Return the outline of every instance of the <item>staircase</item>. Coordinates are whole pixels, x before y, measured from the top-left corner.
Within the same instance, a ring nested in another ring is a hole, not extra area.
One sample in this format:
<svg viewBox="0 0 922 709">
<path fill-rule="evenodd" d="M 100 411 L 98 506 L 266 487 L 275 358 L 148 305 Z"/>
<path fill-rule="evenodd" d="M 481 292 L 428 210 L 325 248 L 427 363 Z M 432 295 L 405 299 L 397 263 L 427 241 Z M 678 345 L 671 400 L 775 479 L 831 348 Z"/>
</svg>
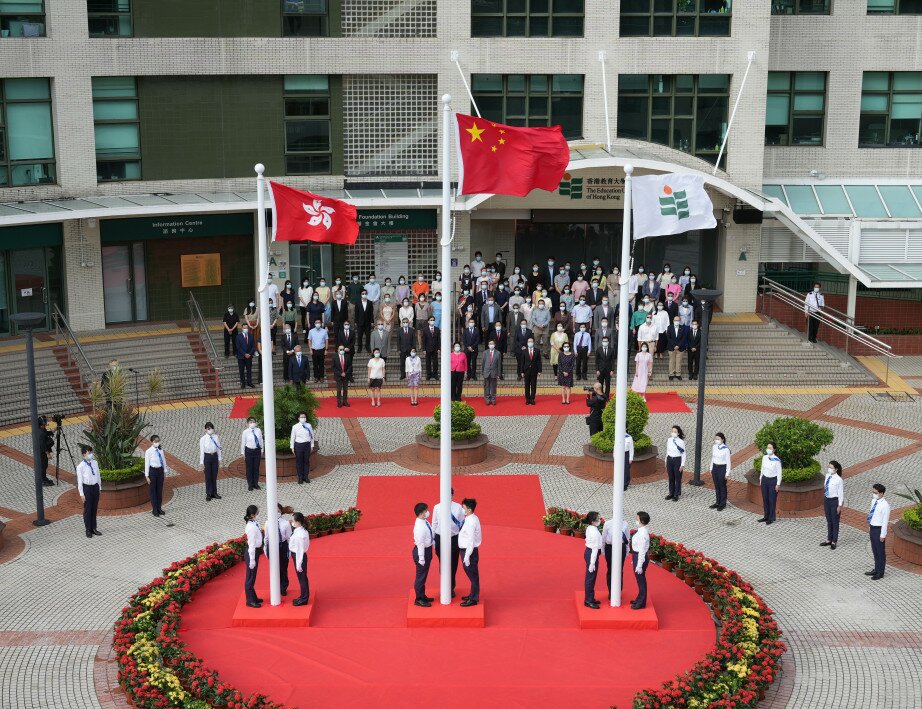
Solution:
<svg viewBox="0 0 922 709">
<path fill-rule="evenodd" d="M 55 413 L 72 414 L 83 410 L 83 404 L 79 397 L 67 371 L 63 369 L 57 358 L 53 348 L 43 348 L 35 347 L 34 353 L 38 407 L 38 415 L 49 415 Z M 0 391 L 4 392 L 0 400 L 0 425 L 28 422 L 30 417 L 30 408 L 26 358 L 25 349 L 16 348 L 9 351 L 0 353 Z"/>
</svg>

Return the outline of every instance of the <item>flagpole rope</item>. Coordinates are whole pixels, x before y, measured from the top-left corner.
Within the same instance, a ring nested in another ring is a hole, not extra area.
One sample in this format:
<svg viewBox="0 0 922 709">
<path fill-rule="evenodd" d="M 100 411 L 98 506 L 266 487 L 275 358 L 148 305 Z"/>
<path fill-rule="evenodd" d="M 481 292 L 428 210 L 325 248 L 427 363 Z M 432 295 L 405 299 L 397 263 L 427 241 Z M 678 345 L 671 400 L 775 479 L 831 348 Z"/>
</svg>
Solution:
<svg viewBox="0 0 922 709">
<path fill-rule="evenodd" d="M 473 108 L 476 113 L 478 118 L 482 118 L 481 114 L 472 94 L 465 75 L 460 65 L 458 52 L 454 51 L 451 55 L 452 60 L 456 66 L 461 77 L 464 86 Z"/>
</svg>

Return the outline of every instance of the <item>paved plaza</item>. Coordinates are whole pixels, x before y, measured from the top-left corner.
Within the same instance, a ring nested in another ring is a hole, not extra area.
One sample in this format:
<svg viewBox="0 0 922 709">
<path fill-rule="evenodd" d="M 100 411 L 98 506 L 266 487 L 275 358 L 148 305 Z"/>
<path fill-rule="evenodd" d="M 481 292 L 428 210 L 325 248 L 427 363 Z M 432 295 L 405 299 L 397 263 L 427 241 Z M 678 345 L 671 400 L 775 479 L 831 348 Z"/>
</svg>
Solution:
<svg viewBox="0 0 922 709">
<path fill-rule="evenodd" d="M 664 474 L 630 488 L 624 503 L 629 515 L 640 508 L 651 512 L 653 531 L 703 552 L 744 575 L 775 611 L 791 651 L 784 656 L 782 675 L 762 705 L 773 707 L 898 708 L 922 707 L 922 574 L 890 556 L 886 579 L 875 584 L 862 574 L 871 567 L 871 551 L 864 523 L 873 481 L 885 482 L 896 518 L 903 501 L 891 494 L 907 483 L 919 488 L 922 463 L 922 398 L 905 402 L 877 400 L 870 395 L 787 394 L 780 391 L 770 397 L 750 394 L 717 395 L 707 401 L 703 438 L 707 446 L 714 431 L 723 431 L 735 453 L 730 505 L 722 514 L 710 509 L 712 489 L 687 485 L 680 503 L 664 502 Z M 223 498 L 206 504 L 198 464 L 198 438 L 205 420 L 215 421 L 229 466 L 238 455 L 240 421 L 227 419 L 232 402 L 225 399 L 160 406 L 148 413 L 152 431 L 161 434 L 173 473 L 167 482 L 166 516 L 154 519 L 146 509 L 100 517 L 101 538 L 84 537 L 70 461 L 62 456 L 61 485 L 44 491 L 50 527 L 32 528 L 34 509 L 29 436 L 13 430 L 0 434 L 0 517 L 8 523 L 0 561 L 0 706 L 18 709 L 127 706 L 114 684 L 109 648 L 112 624 L 129 595 L 171 563 L 211 543 L 241 534 L 242 508 L 251 501 L 265 507 L 264 493 L 248 493 L 243 479 L 222 474 L 219 484 Z M 837 458 L 844 465 L 847 510 L 837 551 L 819 547 L 826 529 L 821 515 L 782 519 L 770 528 L 757 523 L 740 482 L 754 457 L 753 435 L 766 421 L 783 414 L 806 416 L 834 430 L 835 440 L 821 458 Z M 611 514 L 611 486 L 581 477 L 581 453 L 588 434 L 581 404 L 569 416 L 485 417 L 479 419 L 497 454 L 484 464 L 465 469 L 465 474 L 538 474 L 547 504 Z M 323 419 L 318 429 L 322 474 L 309 486 L 281 483 L 278 498 L 307 514 L 355 504 L 359 475 L 400 475 L 426 472 L 413 453 L 412 441 L 427 418 Z M 652 414 L 646 430 L 660 447 L 674 422 L 686 429 L 690 469 L 694 458 L 695 414 Z M 75 418 L 66 428 L 75 453 L 80 439 L 81 421 Z M 921 383 L 922 368 L 904 362 L 905 381 Z M 480 500 L 480 505 L 515 505 L 515 500 Z M 487 528 L 483 554 L 490 553 Z"/>
</svg>

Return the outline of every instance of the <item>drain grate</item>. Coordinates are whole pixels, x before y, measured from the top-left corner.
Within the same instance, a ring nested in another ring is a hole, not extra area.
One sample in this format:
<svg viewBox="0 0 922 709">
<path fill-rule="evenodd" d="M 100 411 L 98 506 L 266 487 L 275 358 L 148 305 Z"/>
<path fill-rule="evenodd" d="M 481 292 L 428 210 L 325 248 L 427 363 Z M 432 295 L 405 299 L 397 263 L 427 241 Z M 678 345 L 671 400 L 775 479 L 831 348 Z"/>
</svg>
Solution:
<svg viewBox="0 0 922 709">
<path fill-rule="evenodd" d="M 914 397 L 910 394 L 906 392 L 892 391 L 886 392 L 869 392 L 870 395 L 877 401 L 892 403 L 909 403 L 914 401 Z"/>
</svg>

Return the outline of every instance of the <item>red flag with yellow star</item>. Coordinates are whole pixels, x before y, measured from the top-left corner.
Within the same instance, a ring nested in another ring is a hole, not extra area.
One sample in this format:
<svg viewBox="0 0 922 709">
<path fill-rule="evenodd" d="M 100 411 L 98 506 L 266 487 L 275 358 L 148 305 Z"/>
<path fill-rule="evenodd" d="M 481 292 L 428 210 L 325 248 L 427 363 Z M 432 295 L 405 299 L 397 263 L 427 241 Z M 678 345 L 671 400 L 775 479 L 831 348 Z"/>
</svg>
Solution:
<svg viewBox="0 0 922 709">
<path fill-rule="evenodd" d="M 513 127 L 462 114 L 455 114 L 459 163 L 459 194 L 496 194 L 524 196 L 534 189 L 556 191 L 569 162 L 570 156 L 569 148 L 559 126 L 530 128 Z"/>
</svg>

